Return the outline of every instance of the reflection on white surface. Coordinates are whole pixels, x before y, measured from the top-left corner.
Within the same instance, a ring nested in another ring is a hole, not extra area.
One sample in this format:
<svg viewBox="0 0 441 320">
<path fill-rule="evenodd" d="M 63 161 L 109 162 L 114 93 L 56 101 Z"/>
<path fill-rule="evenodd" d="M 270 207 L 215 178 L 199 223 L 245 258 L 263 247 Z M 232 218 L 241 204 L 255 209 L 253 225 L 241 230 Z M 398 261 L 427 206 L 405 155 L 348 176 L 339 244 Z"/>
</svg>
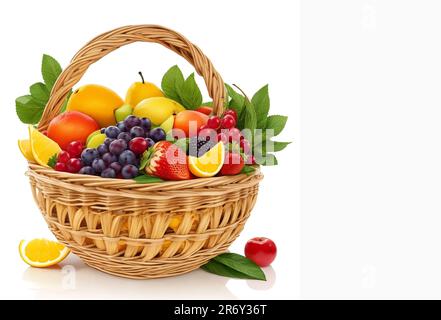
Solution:
<svg viewBox="0 0 441 320">
<path fill-rule="evenodd" d="M 23 280 L 33 292 L 36 299 L 155 299 L 238 299 L 242 297 L 235 295 L 236 289 L 242 293 L 245 285 L 248 290 L 266 290 L 272 287 L 275 281 L 275 271 L 271 268 L 264 268 L 268 281 L 241 280 L 231 279 L 211 274 L 200 269 L 184 275 L 168 278 L 145 280 L 134 280 L 117 277 L 106 274 L 89 267 L 82 262 L 79 258 L 72 254 L 60 266 L 44 269 L 28 267 L 23 274 Z"/>
</svg>

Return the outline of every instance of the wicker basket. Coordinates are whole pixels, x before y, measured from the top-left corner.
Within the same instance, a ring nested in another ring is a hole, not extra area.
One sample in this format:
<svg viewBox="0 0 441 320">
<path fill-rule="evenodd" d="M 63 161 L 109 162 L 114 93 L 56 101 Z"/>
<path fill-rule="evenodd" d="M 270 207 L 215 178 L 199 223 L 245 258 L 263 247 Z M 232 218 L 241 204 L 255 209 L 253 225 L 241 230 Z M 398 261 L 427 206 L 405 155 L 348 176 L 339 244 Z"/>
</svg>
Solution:
<svg viewBox="0 0 441 320">
<path fill-rule="evenodd" d="M 92 267 L 110 274 L 135 279 L 157 278 L 178 275 L 198 268 L 212 258 L 225 251 L 240 233 L 256 201 L 259 181 L 263 178 L 258 168 L 253 174 L 194 179 L 187 181 L 138 184 L 132 180 L 112 179 L 59 172 L 31 163 L 27 172 L 29 177 L 33 195 L 50 229 L 60 242 L 65 244 L 87 264 Z M 184 57 L 204 79 L 210 96 L 214 100 L 213 109 L 219 116 L 222 112 L 225 89 L 223 81 L 208 59 L 199 49 L 180 34 L 166 28 L 154 25 L 140 25 L 119 28 L 98 36 L 87 44 L 75 55 L 70 64 L 62 73 L 55 84 L 39 125 L 39 130 L 45 130 L 51 119 L 58 114 L 68 92 L 82 77 L 90 65 L 117 48 L 137 41 L 158 43 Z"/>
</svg>

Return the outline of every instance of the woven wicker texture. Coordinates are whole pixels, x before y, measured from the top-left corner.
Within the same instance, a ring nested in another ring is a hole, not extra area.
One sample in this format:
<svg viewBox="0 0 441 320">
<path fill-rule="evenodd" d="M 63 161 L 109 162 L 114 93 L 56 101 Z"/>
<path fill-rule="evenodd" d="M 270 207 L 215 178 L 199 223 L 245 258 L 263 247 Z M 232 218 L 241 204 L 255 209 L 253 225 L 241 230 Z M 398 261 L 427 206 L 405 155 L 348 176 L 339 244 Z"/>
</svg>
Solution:
<svg viewBox="0 0 441 320">
<path fill-rule="evenodd" d="M 259 182 L 263 177 L 258 168 L 253 174 L 194 179 L 184 181 L 138 184 L 134 180 L 112 179 L 59 172 L 31 163 L 27 172 L 30 181 L 33 196 L 49 227 L 58 240 L 70 247 L 86 264 L 110 274 L 136 279 L 158 278 L 181 274 L 198 268 L 212 258 L 225 251 L 240 233 L 256 201 Z M 39 126 L 39 130 L 44 130 L 52 118 L 57 115 L 68 91 L 76 84 L 90 65 L 108 53 L 126 44 L 138 41 L 159 43 L 179 54 L 193 64 L 197 72 L 204 77 L 208 91 L 214 102 L 216 112 L 221 115 L 225 91 L 222 79 L 202 52 L 181 35 L 164 27 L 149 25 L 123 27 L 106 33 L 92 40 L 75 55 L 71 63 L 57 80 Z"/>
</svg>

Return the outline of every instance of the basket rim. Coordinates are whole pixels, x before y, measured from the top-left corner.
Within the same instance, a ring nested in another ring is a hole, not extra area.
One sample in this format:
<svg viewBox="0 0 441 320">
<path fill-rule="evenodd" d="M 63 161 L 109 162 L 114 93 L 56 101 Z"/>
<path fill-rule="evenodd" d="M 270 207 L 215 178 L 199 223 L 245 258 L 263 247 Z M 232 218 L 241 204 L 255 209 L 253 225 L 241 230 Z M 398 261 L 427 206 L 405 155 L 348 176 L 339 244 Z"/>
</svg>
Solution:
<svg viewBox="0 0 441 320">
<path fill-rule="evenodd" d="M 42 166 L 36 163 L 28 162 L 28 169 L 25 175 L 34 177 L 38 180 L 44 180 L 53 184 L 57 184 L 62 188 L 74 188 L 78 190 L 80 188 L 94 189 L 98 193 L 105 193 L 110 191 L 123 192 L 155 191 L 157 192 L 174 191 L 174 193 L 184 192 L 192 189 L 196 189 L 208 193 L 214 189 L 219 189 L 228 192 L 228 187 L 232 185 L 239 185 L 245 187 L 254 185 L 264 178 L 259 165 L 253 165 L 255 171 L 248 174 L 241 174 L 226 176 L 218 176 L 207 178 L 196 178 L 187 180 L 173 181 L 165 181 L 142 184 L 130 179 L 103 178 L 98 176 L 86 175 L 81 174 L 56 171 L 54 169 Z M 164 198 L 163 194 L 160 198 Z"/>
</svg>

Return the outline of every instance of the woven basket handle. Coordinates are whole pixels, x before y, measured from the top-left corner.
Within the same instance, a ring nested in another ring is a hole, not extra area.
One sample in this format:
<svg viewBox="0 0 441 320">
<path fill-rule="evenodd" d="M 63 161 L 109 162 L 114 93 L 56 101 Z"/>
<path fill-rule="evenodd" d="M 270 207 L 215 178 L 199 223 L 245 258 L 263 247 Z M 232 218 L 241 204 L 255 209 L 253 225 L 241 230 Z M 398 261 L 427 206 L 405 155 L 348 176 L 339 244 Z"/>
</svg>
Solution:
<svg viewBox="0 0 441 320">
<path fill-rule="evenodd" d="M 174 31 L 164 27 L 156 25 L 135 25 L 118 28 L 103 34 L 95 38 L 85 45 L 73 58 L 70 64 L 61 74 L 54 85 L 50 97 L 38 126 L 39 130 L 45 130 L 52 119 L 59 114 L 63 103 L 68 93 L 87 71 L 88 67 L 109 53 L 125 45 L 135 42 L 151 42 L 158 43 L 175 52 L 184 58 L 193 65 L 197 73 L 204 78 L 210 96 L 213 100 L 213 110 L 217 115 L 221 115 L 223 111 L 223 104 L 225 96 L 225 87 L 222 78 L 215 69 L 210 61 L 197 46 L 193 44 L 182 35 Z"/>
</svg>

